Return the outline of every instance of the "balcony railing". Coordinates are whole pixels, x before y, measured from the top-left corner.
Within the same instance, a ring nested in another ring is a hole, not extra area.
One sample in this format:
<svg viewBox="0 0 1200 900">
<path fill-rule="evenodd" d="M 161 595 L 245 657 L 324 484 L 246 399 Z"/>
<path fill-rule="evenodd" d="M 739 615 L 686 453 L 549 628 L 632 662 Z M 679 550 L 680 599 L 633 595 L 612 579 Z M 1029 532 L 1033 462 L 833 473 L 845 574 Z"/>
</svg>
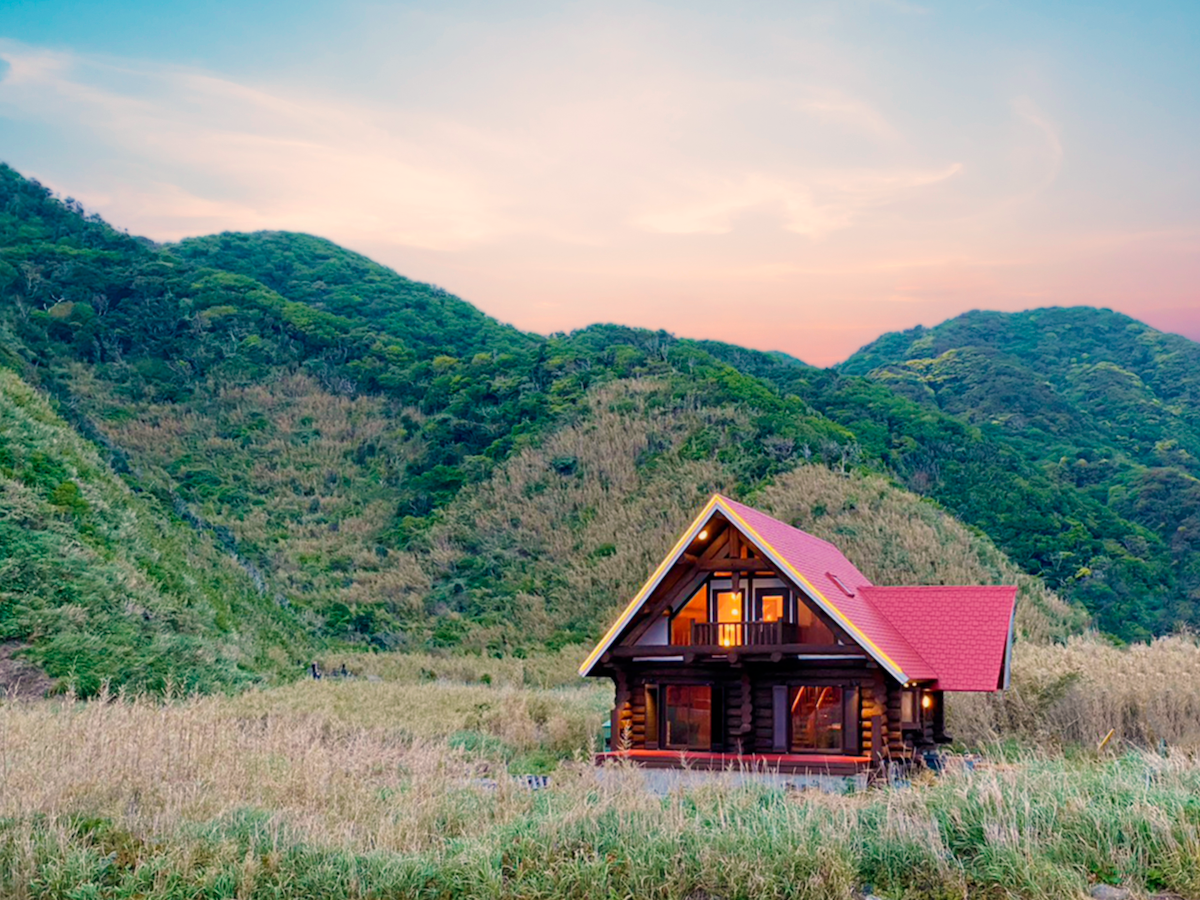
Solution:
<svg viewBox="0 0 1200 900">
<path fill-rule="evenodd" d="M 705 623 L 697 622 L 692 624 L 691 635 L 691 644 L 695 646 L 710 646 L 733 647 L 775 645 L 799 642 L 799 629 L 797 625 L 780 621 L 773 622 Z"/>
</svg>

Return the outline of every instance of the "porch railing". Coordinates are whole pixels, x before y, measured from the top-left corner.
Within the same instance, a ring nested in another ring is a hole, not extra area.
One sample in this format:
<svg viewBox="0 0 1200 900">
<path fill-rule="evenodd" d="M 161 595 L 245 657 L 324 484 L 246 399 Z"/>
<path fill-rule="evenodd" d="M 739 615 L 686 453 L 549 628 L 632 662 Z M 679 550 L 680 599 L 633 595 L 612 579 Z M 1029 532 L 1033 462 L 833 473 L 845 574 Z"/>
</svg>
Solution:
<svg viewBox="0 0 1200 900">
<path fill-rule="evenodd" d="M 795 624 L 778 621 L 772 622 L 749 622 L 729 623 L 697 622 L 692 624 L 691 635 L 691 644 L 697 646 L 716 646 L 731 647 L 776 645 L 798 642 L 798 628 Z"/>
</svg>

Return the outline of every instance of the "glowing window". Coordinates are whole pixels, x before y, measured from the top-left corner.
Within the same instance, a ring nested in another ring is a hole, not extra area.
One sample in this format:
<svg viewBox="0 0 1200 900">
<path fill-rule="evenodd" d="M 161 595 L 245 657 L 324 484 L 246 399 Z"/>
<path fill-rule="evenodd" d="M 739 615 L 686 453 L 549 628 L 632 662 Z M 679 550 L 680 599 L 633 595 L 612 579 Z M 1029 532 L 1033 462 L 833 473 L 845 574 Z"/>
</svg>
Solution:
<svg viewBox="0 0 1200 900">
<path fill-rule="evenodd" d="M 781 594 L 767 594 L 760 596 L 761 610 L 761 621 L 766 622 L 774 622 L 784 619 L 785 597 Z"/>
<path fill-rule="evenodd" d="M 731 592 L 718 592 L 717 597 L 717 622 L 722 623 L 733 623 L 743 621 L 743 592 Z"/>
<path fill-rule="evenodd" d="M 716 594 L 716 607 L 718 627 L 717 641 L 722 646 L 738 646 L 743 644 L 742 622 L 744 621 L 744 594 L 740 591 L 723 591 Z"/>
<path fill-rule="evenodd" d="M 706 685 L 665 685 L 663 689 L 664 699 L 664 727 L 663 743 L 666 748 L 677 749 L 707 750 L 711 748 L 712 720 L 712 688 Z"/>
<path fill-rule="evenodd" d="M 791 734 L 790 747 L 793 752 L 830 750 L 841 751 L 843 747 L 843 721 L 844 713 L 842 688 L 834 686 L 801 686 L 792 689 L 791 706 Z"/>
<path fill-rule="evenodd" d="M 706 587 L 701 587 L 682 609 L 677 613 L 672 621 L 671 630 L 671 644 L 676 645 L 692 645 L 692 627 L 694 623 L 702 623 L 708 621 L 707 600 L 707 591 Z"/>
</svg>

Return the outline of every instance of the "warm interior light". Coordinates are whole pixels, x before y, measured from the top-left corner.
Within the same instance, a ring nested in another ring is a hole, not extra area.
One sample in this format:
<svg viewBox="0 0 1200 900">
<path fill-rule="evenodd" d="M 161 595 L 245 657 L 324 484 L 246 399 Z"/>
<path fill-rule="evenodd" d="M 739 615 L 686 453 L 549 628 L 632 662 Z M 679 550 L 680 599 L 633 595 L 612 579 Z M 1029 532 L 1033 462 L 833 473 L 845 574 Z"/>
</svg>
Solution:
<svg viewBox="0 0 1200 900">
<path fill-rule="evenodd" d="M 706 540 L 708 536 L 708 533 L 706 529 L 702 529 L 698 536 L 700 541 Z"/>
<path fill-rule="evenodd" d="M 929 694 L 925 694 L 922 698 L 922 708 L 926 709 L 930 708 L 932 704 L 932 700 Z"/>
</svg>

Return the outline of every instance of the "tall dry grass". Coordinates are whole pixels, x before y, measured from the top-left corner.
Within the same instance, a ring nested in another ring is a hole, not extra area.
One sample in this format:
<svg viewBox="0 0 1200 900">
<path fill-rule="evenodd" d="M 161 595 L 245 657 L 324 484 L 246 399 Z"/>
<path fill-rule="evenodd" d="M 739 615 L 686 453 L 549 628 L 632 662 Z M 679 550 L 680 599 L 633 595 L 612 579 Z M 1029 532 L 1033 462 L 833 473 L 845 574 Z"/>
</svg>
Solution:
<svg viewBox="0 0 1200 900">
<path fill-rule="evenodd" d="M 642 789 L 637 772 L 619 767 L 599 774 L 587 763 L 566 763 L 545 792 L 520 789 L 487 754 L 389 726 L 394 715 L 412 726 L 436 706 L 449 720 L 462 715 L 461 685 L 431 684 L 416 695 L 361 681 L 271 691 L 245 698 L 0 705 L 0 895 L 19 898 L 137 898 L 487 897 L 604 898 L 794 897 L 843 899 L 867 883 L 886 897 L 1076 898 L 1094 881 L 1122 882 L 1139 891 L 1168 889 L 1190 897 L 1200 892 L 1200 764 L 1184 755 L 1128 754 L 1105 761 L 1073 762 L 1037 755 L 982 767 L 973 773 L 957 768 L 912 790 L 882 788 L 855 795 L 792 794 L 717 778 L 703 788 L 658 799 Z M 515 689 L 474 686 L 504 699 L 513 718 L 530 699 Z"/>
<path fill-rule="evenodd" d="M 164 703 L 142 699 L 0 705 L 0 815 L 18 818 L 69 812 L 110 818 L 142 833 L 162 834 L 185 823 L 219 819 L 247 808 L 265 810 L 296 839 L 343 848 L 416 852 L 446 839 L 448 828 L 471 834 L 528 809 L 529 797 L 523 794 L 491 806 L 486 816 L 436 824 L 454 814 L 452 798 L 477 777 L 503 774 L 505 745 L 522 749 L 545 747 L 565 753 L 590 751 L 600 720 L 595 697 L 586 692 L 540 692 L 440 684 L 412 685 L 345 682 L 304 684 L 231 698 L 197 698 Z M 493 743 L 447 740 L 467 732 L 496 738 Z"/>
<path fill-rule="evenodd" d="M 570 645 L 556 652 L 545 651 L 524 657 L 508 656 L 497 658 L 480 654 L 450 652 L 436 653 L 330 653 L 322 657 L 320 664 L 323 672 L 338 675 L 344 669 L 351 676 L 411 683 L 433 681 L 547 689 L 566 687 L 578 688 L 581 684 L 578 668 L 588 649 L 578 645 Z"/>
<path fill-rule="evenodd" d="M 1014 651 L 1012 687 L 1006 692 L 988 695 L 954 695 L 949 705 L 949 729 L 955 737 L 975 745 L 1013 737 L 1042 747 L 1061 748 L 1075 744 L 1094 747 L 1112 730 L 1115 742 L 1151 748 L 1163 742 L 1177 749 L 1200 750 L 1200 643 L 1195 636 L 1179 635 L 1119 648 L 1093 636 L 1072 637 L 1065 644 L 1043 645 L 1019 642 Z"/>
</svg>

